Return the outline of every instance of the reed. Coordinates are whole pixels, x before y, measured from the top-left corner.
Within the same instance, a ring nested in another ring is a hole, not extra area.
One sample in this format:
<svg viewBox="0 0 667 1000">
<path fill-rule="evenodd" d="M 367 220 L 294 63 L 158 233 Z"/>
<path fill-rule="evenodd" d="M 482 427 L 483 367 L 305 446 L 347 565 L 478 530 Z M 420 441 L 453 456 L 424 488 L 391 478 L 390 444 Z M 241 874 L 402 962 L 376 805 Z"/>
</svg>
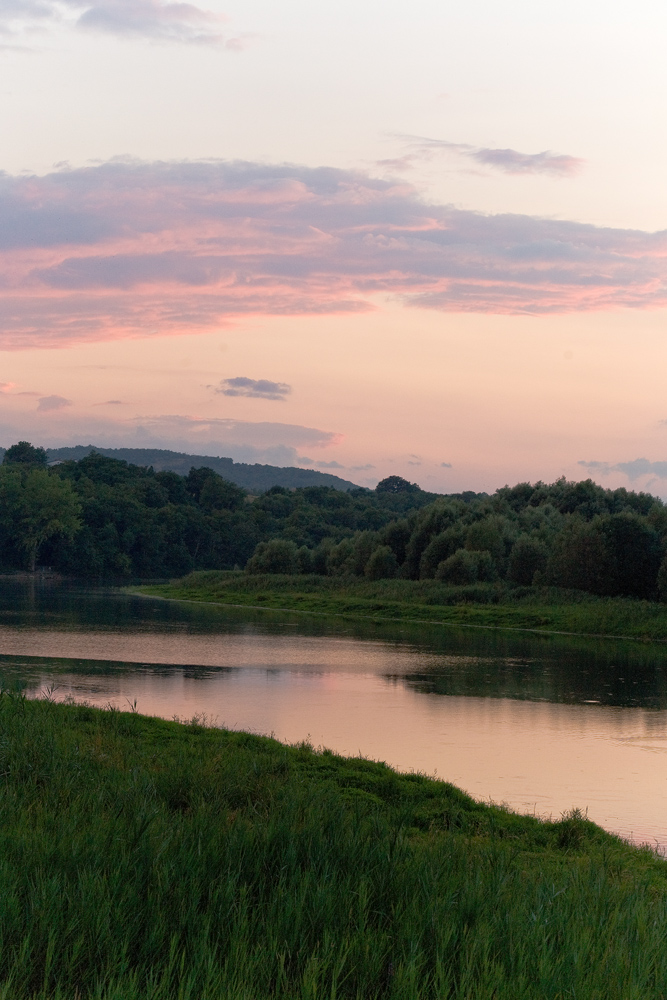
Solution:
<svg viewBox="0 0 667 1000">
<path fill-rule="evenodd" d="M 362 759 L 347 759 L 304 745 L 289 747 L 265 737 L 38 700 L 5 693 L 0 700 L 0 989 L 1 1000 L 270 1000 L 455 998 L 459 1000 L 549 1000 L 570 997 L 605 1000 L 651 1000 L 667 992 L 667 864 L 648 849 L 635 849 L 575 814 L 550 823 L 475 802 L 453 786 Z"/>
<path fill-rule="evenodd" d="M 503 583 L 455 587 L 432 580 L 413 581 L 400 579 L 373 581 L 351 577 L 255 575 L 229 571 L 198 571 L 171 583 L 133 587 L 134 592 L 177 599 L 292 610 L 303 613 L 403 621 L 415 620 L 452 625 L 561 632 L 584 635 L 601 635 L 657 641 L 667 641 L 667 606 L 662 603 L 626 598 L 599 597 L 580 591 L 541 587 L 518 587 Z"/>
</svg>

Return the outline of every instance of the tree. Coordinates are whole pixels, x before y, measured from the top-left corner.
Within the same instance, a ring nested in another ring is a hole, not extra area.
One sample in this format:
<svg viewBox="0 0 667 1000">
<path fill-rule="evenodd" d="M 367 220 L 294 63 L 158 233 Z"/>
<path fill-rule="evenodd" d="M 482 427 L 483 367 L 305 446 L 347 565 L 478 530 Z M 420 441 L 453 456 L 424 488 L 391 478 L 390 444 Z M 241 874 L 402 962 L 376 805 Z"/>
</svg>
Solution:
<svg viewBox="0 0 667 1000">
<path fill-rule="evenodd" d="M 281 539 L 273 539 L 268 542 L 260 542 L 257 546 L 253 555 L 246 565 L 246 572 L 253 574 L 271 573 L 276 574 L 294 574 L 299 572 L 299 550 L 294 542 Z"/>
<path fill-rule="evenodd" d="M 662 560 L 657 577 L 657 586 L 660 599 L 663 602 L 667 601 L 667 556 Z"/>
<path fill-rule="evenodd" d="M 35 447 L 26 441 L 21 441 L 6 450 L 3 460 L 3 464 L 8 465 L 18 465 L 39 467 L 46 468 L 48 459 L 47 453 L 43 447 Z"/>
<path fill-rule="evenodd" d="M 605 547 L 612 570 L 603 592 L 612 595 L 628 595 L 647 599 L 654 596 L 662 556 L 660 539 L 656 531 L 635 513 L 625 512 L 602 517 L 596 523 L 605 543 Z"/>
<path fill-rule="evenodd" d="M 27 554 L 30 570 L 34 571 L 40 547 L 48 539 L 56 535 L 72 538 L 81 527 L 81 505 L 69 482 L 49 473 L 45 468 L 33 467 L 24 475 L 7 465 L 6 470 L 0 479 L 0 496 L 5 522 L 9 522 L 15 544 Z"/>
<path fill-rule="evenodd" d="M 395 555 L 399 566 L 405 561 L 406 553 L 406 548 L 411 536 L 411 527 L 406 519 L 392 521 L 379 532 L 379 538 L 380 544 L 387 545 L 391 548 Z"/>
<path fill-rule="evenodd" d="M 570 519 L 555 538 L 547 565 L 546 574 L 548 583 L 559 587 L 579 589 L 599 594 L 607 593 L 608 581 L 614 576 L 614 568 L 602 535 L 596 523 L 587 522 L 576 516 Z"/>
<path fill-rule="evenodd" d="M 420 562 L 420 579 L 430 579 L 434 578 L 439 565 L 464 546 L 465 536 L 465 527 L 457 524 L 446 529 L 433 537 L 422 554 Z"/>
<path fill-rule="evenodd" d="M 205 510 L 211 512 L 217 510 L 237 510 L 242 506 L 247 492 L 236 485 L 224 479 L 210 468 L 206 467 L 196 468 L 192 467 L 185 481 L 188 491 L 201 506 Z"/>
<path fill-rule="evenodd" d="M 507 576 L 510 581 L 520 585 L 528 586 L 532 584 L 536 572 L 543 573 L 546 567 L 547 559 L 547 550 L 544 544 L 538 539 L 524 534 L 517 539 L 511 551 Z"/>
<path fill-rule="evenodd" d="M 397 475 L 393 475 L 385 478 L 378 483 L 374 492 L 397 493 L 408 493 L 421 492 L 421 488 L 417 484 L 411 483 L 405 479 Z"/>
<path fill-rule="evenodd" d="M 395 553 L 388 545 L 378 546 L 372 553 L 365 568 L 365 574 L 367 578 L 371 580 L 392 579 L 396 577 L 398 573 L 398 564 Z"/>
<path fill-rule="evenodd" d="M 471 551 L 467 549 L 460 549 L 451 556 L 439 564 L 436 573 L 436 579 L 452 585 L 463 585 L 472 584 L 478 581 L 489 582 L 495 578 L 496 574 L 495 565 L 489 551 Z"/>
<path fill-rule="evenodd" d="M 503 519 L 496 516 L 490 516 L 474 522 L 468 528 L 466 534 L 465 548 L 470 551 L 488 551 L 496 562 L 501 560 L 505 551 L 504 537 L 502 531 L 503 525 Z"/>
</svg>

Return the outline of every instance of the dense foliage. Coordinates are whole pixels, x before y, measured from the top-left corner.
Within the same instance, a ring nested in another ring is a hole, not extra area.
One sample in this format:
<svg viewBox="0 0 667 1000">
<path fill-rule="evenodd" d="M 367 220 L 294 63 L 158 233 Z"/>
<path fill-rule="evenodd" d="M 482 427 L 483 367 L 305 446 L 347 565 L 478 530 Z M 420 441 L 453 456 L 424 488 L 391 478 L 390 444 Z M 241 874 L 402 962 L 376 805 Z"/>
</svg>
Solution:
<svg viewBox="0 0 667 1000">
<path fill-rule="evenodd" d="M 398 577 L 414 580 L 434 579 L 454 587 L 501 581 L 518 586 L 544 585 L 583 590 L 597 595 L 648 598 L 667 595 L 667 508 L 655 497 L 622 489 L 606 490 L 589 480 L 575 484 L 562 479 L 551 485 L 526 483 L 500 489 L 492 496 L 444 496 L 418 509 L 408 510 L 377 529 L 359 530 L 340 540 L 325 537 L 313 551 L 299 550 L 284 531 L 280 537 L 260 544 L 246 566 L 250 573 L 322 572 L 328 575 L 362 576 L 373 581 Z M 382 492 L 382 483 L 375 492 L 385 496 L 415 496 L 411 490 Z"/>
<path fill-rule="evenodd" d="M 5 569 L 30 568 L 36 555 L 39 563 L 70 575 L 92 578 L 146 578 L 178 576 L 195 569 L 227 569 L 244 566 L 258 544 L 277 537 L 312 552 L 324 538 L 338 541 L 359 531 L 377 531 L 401 513 L 431 502 L 435 496 L 418 490 L 410 494 L 384 494 L 362 489 L 346 492 L 328 487 L 310 487 L 294 490 L 276 486 L 256 498 L 208 468 L 192 468 L 187 476 L 140 467 L 93 452 L 79 461 L 65 461 L 47 469 L 45 452 L 21 441 L 6 452 L 0 471 L 0 565 Z M 54 499 L 60 498 L 60 519 L 48 515 Z"/>
<path fill-rule="evenodd" d="M 69 575 L 104 578 L 181 576 L 194 570 L 246 568 L 249 573 L 315 574 L 369 579 L 436 580 L 453 587 L 501 582 L 516 586 L 546 585 L 581 590 L 602 596 L 667 597 L 667 509 L 662 501 L 646 493 L 604 489 L 591 481 L 524 484 L 500 489 L 492 496 L 470 493 L 437 497 L 394 475 L 382 481 L 374 491 L 358 489 L 345 492 L 328 487 L 274 488 L 254 497 L 208 468 L 192 468 L 187 475 L 136 466 L 93 452 L 79 461 L 65 461 L 48 469 L 45 452 L 22 441 L 8 450 L 0 470 L 0 561 L 5 568 L 34 567 L 35 559 Z"/>
<path fill-rule="evenodd" d="M 264 737 L 58 703 L 0 696 L 0 999 L 5 1000 L 348 1000 L 558 1000 L 649 1000 L 666 996 L 667 864 L 649 851 L 633 849 L 575 814 L 550 823 L 473 801 L 451 785 L 416 774 L 399 774 L 379 763 L 284 745 Z"/>
</svg>

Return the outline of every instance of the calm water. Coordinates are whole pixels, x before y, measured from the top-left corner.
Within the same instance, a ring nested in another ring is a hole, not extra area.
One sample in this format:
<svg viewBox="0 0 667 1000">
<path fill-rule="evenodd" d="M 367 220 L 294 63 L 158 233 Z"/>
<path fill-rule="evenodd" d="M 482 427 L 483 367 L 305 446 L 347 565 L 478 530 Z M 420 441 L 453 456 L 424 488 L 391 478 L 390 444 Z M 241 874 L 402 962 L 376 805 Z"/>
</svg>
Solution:
<svg viewBox="0 0 667 1000">
<path fill-rule="evenodd" d="M 49 691 L 57 699 L 72 697 L 97 705 L 136 706 L 141 713 L 189 719 L 197 713 L 220 725 L 270 734 L 291 742 L 306 738 L 345 754 L 363 754 L 406 770 L 415 769 L 450 780 L 480 799 L 506 803 L 517 810 L 555 816 L 576 806 L 609 830 L 667 847 L 667 646 L 428 626 L 395 626 L 135 598 L 116 592 L 0 582 L 0 677 L 5 684 L 22 684 L 31 695 Z"/>
</svg>

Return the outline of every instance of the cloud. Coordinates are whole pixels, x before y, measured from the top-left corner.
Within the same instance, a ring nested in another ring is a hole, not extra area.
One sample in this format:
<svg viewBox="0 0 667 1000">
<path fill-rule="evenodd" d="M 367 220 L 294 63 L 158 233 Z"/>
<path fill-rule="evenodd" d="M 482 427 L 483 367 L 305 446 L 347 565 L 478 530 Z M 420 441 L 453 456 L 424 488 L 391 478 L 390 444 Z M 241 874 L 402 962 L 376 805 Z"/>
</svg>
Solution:
<svg viewBox="0 0 667 1000">
<path fill-rule="evenodd" d="M 264 452 L 274 449 L 290 449 L 290 456 L 296 457 L 294 449 L 302 446 L 324 448 L 339 443 L 342 439 L 340 434 L 299 425 L 270 422 L 253 422 L 219 418 L 212 419 L 178 415 L 136 417 L 130 422 L 134 429 L 145 440 L 156 438 L 178 440 L 191 446 L 200 442 L 208 442 L 207 446 L 244 448 Z"/>
<path fill-rule="evenodd" d="M 107 447 L 155 447 L 195 454 L 229 457 L 242 462 L 297 466 L 300 449 L 327 449 L 339 443 L 342 437 L 337 433 L 301 425 L 216 419 L 209 420 L 190 415 L 137 416 L 127 419 L 107 417 L 96 414 L 79 412 L 76 407 L 63 407 L 57 421 L 53 420 L 52 412 L 41 407 L 30 411 L 18 408 L 13 412 L 4 411 L 0 423 L 0 444 L 25 439 L 47 446 L 86 444 L 92 443 Z"/>
<path fill-rule="evenodd" d="M 58 395 L 48 395 L 39 398 L 37 408 L 40 411 L 52 411 L 59 410 L 72 405 L 72 401 Z"/>
<path fill-rule="evenodd" d="M 237 377 L 221 380 L 220 386 L 214 389 L 215 392 L 228 396 L 243 396 L 273 400 L 283 400 L 291 391 L 291 386 L 285 383 L 275 382 L 264 379 L 256 380 L 245 377 Z"/>
<path fill-rule="evenodd" d="M 242 48 L 246 38 L 229 38 L 222 33 L 222 25 L 226 18 L 187 2 L 165 2 L 161 0 L 58 0 L 3 0 L 0 16 L 0 27 L 6 33 L 15 34 L 25 27 L 65 24 L 71 23 L 75 28 L 104 33 L 126 38 L 143 38 L 155 41 L 213 45 L 233 50 Z"/>
<path fill-rule="evenodd" d="M 445 468 L 452 468 L 452 464 L 447 462 L 441 462 L 440 465 L 440 467 Z"/>
<path fill-rule="evenodd" d="M 648 475 L 662 479 L 667 479 L 667 461 L 652 462 L 643 457 L 633 460 L 614 464 L 600 461 L 579 461 L 578 464 L 586 468 L 592 473 L 597 473 L 601 475 L 606 475 L 616 472 L 621 472 L 633 482 Z"/>
<path fill-rule="evenodd" d="M 350 467 L 350 471 L 363 471 L 370 470 L 376 467 L 372 464 L 368 463 L 368 464 Z"/>
<path fill-rule="evenodd" d="M 570 176 L 578 172 L 582 167 L 584 161 L 569 155 L 557 154 L 547 150 L 534 154 L 525 154 L 509 148 L 504 149 L 480 148 L 467 153 L 471 158 L 481 164 L 492 167 L 511 174 L 545 173 L 560 176 Z"/>
<path fill-rule="evenodd" d="M 531 314 L 626 308 L 657 308 L 667 306 L 667 233 L 610 228 L 516 214 L 488 215 L 424 201 L 411 185 L 347 170 L 233 162 L 153 163 L 116 160 L 87 168 L 58 170 L 43 177 L 0 174 L 0 349 L 67 346 L 77 342 L 218 330 L 244 316 L 317 315 L 368 311 L 390 300 L 412 307 L 448 311 Z"/>
<path fill-rule="evenodd" d="M 315 466 L 320 468 L 339 469 L 343 469 L 346 467 L 335 460 L 331 461 L 318 461 L 306 456 L 298 456 L 298 465 Z"/>
<path fill-rule="evenodd" d="M 547 174 L 563 177 L 571 176 L 579 172 L 585 163 L 582 159 L 569 155 L 555 153 L 549 150 L 531 154 L 523 153 L 510 148 L 501 148 L 479 147 L 473 145 L 423 137 L 402 135 L 396 137 L 406 143 L 407 151 L 403 156 L 390 160 L 384 160 L 380 163 L 395 169 L 407 169 L 413 166 L 415 161 L 429 159 L 437 152 L 443 152 L 467 158 L 480 165 L 490 167 L 511 174 Z"/>
</svg>

